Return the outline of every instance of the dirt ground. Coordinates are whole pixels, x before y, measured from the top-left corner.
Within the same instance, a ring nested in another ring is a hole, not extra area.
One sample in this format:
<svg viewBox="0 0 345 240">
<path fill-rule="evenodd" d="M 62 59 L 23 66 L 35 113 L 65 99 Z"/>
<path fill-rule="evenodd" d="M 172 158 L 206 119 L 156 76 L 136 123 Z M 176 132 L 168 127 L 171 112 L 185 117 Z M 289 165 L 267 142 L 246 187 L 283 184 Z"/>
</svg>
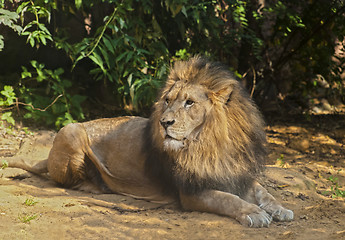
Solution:
<svg viewBox="0 0 345 240">
<path fill-rule="evenodd" d="M 273 222 L 269 228 L 253 229 L 242 226 L 233 219 L 212 214 L 182 211 L 177 204 L 161 206 L 115 194 L 97 195 L 60 188 L 48 178 L 35 176 L 19 169 L 7 168 L 0 170 L 0 239 L 164 239 L 326 239 L 345 239 L 345 198 L 334 196 L 343 194 L 345 182 L 345 115 L 324 115 L 312 116 L 307 121 L 305 117 L 292 117 L 270 121 L 267 128 L 269 155 L 265 175 L 260 181 L 283 205 L 293 210 L 295 214 L 295 220 L 287 223 Z M 27 161 L 33 163 L 47 157 L 55 133 L 52 131 L 32 130 L 33 136 L 22 131 L 17 132 L 13 135 L 6 133 L 6 129 L 0 129 L 0 161 L 14 155 L 26 157 Z"/>
</svg>

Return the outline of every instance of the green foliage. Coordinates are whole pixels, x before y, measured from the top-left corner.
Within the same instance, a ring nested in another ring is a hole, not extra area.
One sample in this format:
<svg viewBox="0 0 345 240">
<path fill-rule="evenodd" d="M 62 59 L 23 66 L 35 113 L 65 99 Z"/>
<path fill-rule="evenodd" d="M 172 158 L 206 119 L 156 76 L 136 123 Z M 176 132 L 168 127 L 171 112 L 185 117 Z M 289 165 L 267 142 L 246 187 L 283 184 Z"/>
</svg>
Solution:
<svg viewBox="0 0 345 240">
<path fill-rule="evenodd" d="M 13 104 L 16 99 L 16 97 L 12 86 L 4 86 L 4 89 L 0 92 L 4 97 L 5 98 L 0 98 L 0 106 L 9 106 Z"/>
<path fill-rule="evenodd" d="M 286 167 L 286 163 L 284 159 L 284 154 L 281 154 L 279 158 L 277 158 L 276 162 L 276 166 L 277 165 L 281 167 Z"/>
<path fill-rule="evenodd" d="M 94 67 L 89 72 L 94 79 L 112 87 L 114 96 L 116 96 L 117 103 L 130 110 L 138 111 L 144 107 L 150 106 L 155 98 L 156 90 L 161 86 L 162 80 L 166 75 L 168 67 L 164 57 L 167 53 L 167 49 L 163 45 L 157 46 L 158 40 L 154 34 L 145 36 L 143 34 L 145 23 L 140 19 L 134 20 L 133 11 L 130 1 L 126 1 L 115 6 L 112 14 L 104 18 L 105 24 L 97 29 L 94 38 L 86 38 L 81 42 L 73 45 L 69 45 L 64 42 L 59 45 L 62 48 L 67 49 L 71 59 L 74 59 L 74 66 L 82 60 L 88 59 L 92 62 Z M 155 58 L 153 52 L 156 50 L 160 51 L 163 57 Z M 133 37 L 132 33 L 137 33 Z M 150 51 L 149 48 L 155 48 Z M 145 45 L 142 44 L 145 40 Z"/>
<path fill-rule="evenodd" d="M 2 166 L 1 164 L 0 170 L 4 169 L 8 167 L 8 162 L 5 160 L 2 161 Z"/>
<path fill-rule="evenodd" d="M 39 216 L 36 214 L 22 214 L 18 216 L 18 219 L 23 223 L 29 223 L 33 220 L 37 218 Z"/>
<path fill-rule="evenodd" d="M 341 190 L 341 188 L 343 187 L 339 186 L 339 178 L 335 176 L 331 175 L 327 180 L 331 182 L 331 191 L 327 191 L 323 193 L 325 195 L 333 197 L 331 198 L 336 198 L 341 197 L 345 198 L 345 190 Z"/>
<path fill-rule="evenodd" d="M 53 41 L 50 31 L 47 28 L 44 23 L 40 22 L 44 19 L 50 22 L 51 14 L 50 12 L 44 5 L 40 6 L 34 3 L 38 1 L 23 1 L 17 8 L 16 13 L 5 9 L 0 8 L 0 24 L 4 24 L 12 29 L 20 35 L 27 36 L 27 42 L 29 42 L 32 47 L 37 46 L 37 47 L 41 44 L 46 45 L 48 40 Z M 24 22 L 24 16 L 30 14 L 34 15 L 34 20 L 30 21 L 23 27 L 16 23 L 20 18 L 23 26 Z M 4 47 L 4 39 L 3 35 L 0 35 L 0 52 Z"/>
<path fill-rule="evenodd" d="M 28 112 L 25 114 L 24 118 L 31 118 L 37 121 L 42 121 L 49 125 L 55 124 L 57 128 L 67 125 L 69 123 L 84 119 L 81 103 L 87 98 L 78 94 L 70 95 L 67 91 L 72 85 L 72 81 L 62 78 L 64 70 L 60 68 L 53 70 L 46 69 L 44 64 L 41 64 L 36 61 L 31 61 L 32 69 L 30 72 L 26 67 L 22 67 L 23 71 L 21 75 L 22 77 L 21 86 L 19 89 L 20 95 L 26 103 L 26 108 Z"/>
<path fill-rule="evenodd" d="M 31 214 L 23 213 L 19 215 L 18 218 L 22 223 L 29 223 L 33 220 L 37 218 L 40 215 L 36 214 Z M 24 202 L 23 204 L 27 207 L 31 207 L 38 203 L 38 202 L 31 198 L 27 198 Z"/>
<path fill-rule="evenodd" d="M 286 92 L 286 83 L 289 82 L 290 89 L 288 94 L 300 97 L 309 98 L 319 88 L 315 86 L 315 79 L 318 74 L 324 77 L 333 87 L 330 92 L 340 94 L 344 86 L 339 73 L 344 70 L 344 55 L 338 59 L 334 57 L 337 41 L 341 41 L 341 51 L 344 52 L 344 46 L 343 37 L 345 33 L 345 29 L 342 23 L 345 19 L 345 6 L 343 1 L 318 2 L 314 1 L 307 2 L 294 0 L 295 1 L 278 1 L 263 10 L 268 19 L 276 18 L 274 22 L 271 21 L 269 30 L 273 33 L 268 34 L 266 52 L 271 62 L 272 70 L 276 73 L 271 74 L 272 81 L 278 89 L 278 91 Z M 339 71 L 333 71 L 334 67 Z"/>
<path fill-rule="evenodd" d="M 12 125 L 16 124 L 15 123 L 15 121 L 13 117 L 12 116 L 12 112 L 6 112 L 1 115 L 1 120 L 5 120 L 6 121 Z"/>
<path fill-rule="evenodd" d="M 29 112 L 26 117 L 42 120 L 48 124 L 54 124 L 58 127 L 84 118 L 80 103 L 86 98 L 77 95 L 73 89 L 85 89 L 86 94 L 93 95 L 95 86 L 102 86 L 112 98 L 106 100 L 108 104 L 131 111 L 138 112 L 149 109 L 153 102 L 157 91 L 166 77 L 172 60 L 185 59 L 192 55 L 199 53 L 228 64 L 238 77 L 243 79 L 256 98 L 265 98 L 269 95 L 298 98 L 303 103 L 314 95 L 320 87 L 315 80 L 316 76 L 322 76 L 331 86 L 327 94 L 345 99 L 343 78 L 345 55 L 334 55 L 336 43 L 344 53 L 345 19 L 345 7 L 343 1 L 305 1 L 291 0 L 265 1 L 264 5 L 259 5 L 257 1 L 232 0 L 226 1 L 211 0 L 207 1 L 167 0 L 150 1 L 124 0 L 120 1 L 108 0 L 85 1 L 87 0 L 63 1 L 30 0 L 17 2 L 13 1 L 9 4 L 0 0 L 0 23 L 13 30 L 26 40 L 28 47 L 38 48 L 61 54 L 65 54 L 65 61 L 56 63 L 54 53 L 50 60 L 45 60 L 45 66 L 54 65 L 55 71 L 46 69 L 44 65 L 32 62 L 34 56 L 23 67 L 22 79 L 15 82 L 5 83 L 21 90 L 15 93 Z M 0 35 L 0 51 L 4 46 L 4 35 Z M 64 74 L 68 79 L 62 78 L 63 71 L 69 74 Z M 30 64 L 34 71 L 28 70 Z"/>
<path fill-rule="evenodd" d="M 31 198 L 27 198 L 24 203 L 24 205 L 29 206 L 33 206 L 39 202 L 37 201 L 35 201 L 35 200 Z"/>
<path fill-rule="evenodd" d="M 9 11 L 10 10 L 2 9 L 0 7 L 0 24 L 4 24 L 4 25 L 9 27 L 15 31 L 15 32 L 19 33 L 22 31 L 22 27 L 21 26 L 16 24 L 17 20 L 19 19 L 19 15 L 17 13 Z M 4 47 L 4 39 L 3 35 L 0 34 L 0 51 L 2 51 Z"/>
<path fill-rule="evenodd" d="M 1 91 L 0 92 L 0 112 L 5 111 L 7 110 L 5 109 L 9 109 L 8 107 L 12 105 L 16 99 L 16 95 L 15 94 L 12 86 L 9 86 L 5 85 L 3 90 Z M 12 112 L 10 111 L 8 111 L 1 114 L 1 120 L 5 121 L 12 125 L 16 124 L 15 123 L 15 121 L 12 116 Z"/>
<path fill-rule="evenodd" d="M 42 19 L 46 19 L 49 24 L 51 16 L 50 11 L 43 6 L 35 5 L 35 1 L 23 1 L 17 9 L 17 13 L 21 15 L 22 23 L 24 22 L 24 14 L 30 13 L 35 16 L 34 20 L 26 24 L 26 26 L 22 29 L 21 34 L 23 36 L 27 36 L 27 42 L 29 42 L 32 47 L 37 46 L 41 43 L 46 46 L 48 40 L 53 41 L 51 34 L 47 28 L 44 23 L 40 22 Z"/>
</svg>

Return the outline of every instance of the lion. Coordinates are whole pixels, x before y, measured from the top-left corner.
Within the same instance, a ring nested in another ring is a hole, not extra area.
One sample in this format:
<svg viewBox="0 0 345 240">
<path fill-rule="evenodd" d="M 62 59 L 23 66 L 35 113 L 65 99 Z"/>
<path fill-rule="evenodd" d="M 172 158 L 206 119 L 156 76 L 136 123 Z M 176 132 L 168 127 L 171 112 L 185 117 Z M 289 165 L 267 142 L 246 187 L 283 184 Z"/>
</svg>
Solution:
<svg viewBox="0 0 345 240">
<path fill-rule="evenodd" d="M 130 116 L 95 120 L 82 123 L 71 123 L 62 128 L 57 134 L 47 160 L 42 161 L 32 167 L 21 160 L 8 163 L 10 167 L 18 167 L 37 174 L 49 173 L 49 176 L 63 187 L 98 193 L 117 193 L 148 201 L 166 203 L 177 200 L 184 210 L 205 212 L 228 216 L 249 227 L 267 227 L 273 219 L 279 221 L 292 221 L 294 216 L 293 212 L 285 208 L 263 187 L 254 178 L 263 171 L 266 156 L 264 122 L 259 110 L 241 85 L 227 68 L 219 63 L 212 62 L 202 56 L 195 56 L 186 61 L 179 61 L 174 64 L 153 108 L 153 112 L 149 119 Z"/>
</svg>

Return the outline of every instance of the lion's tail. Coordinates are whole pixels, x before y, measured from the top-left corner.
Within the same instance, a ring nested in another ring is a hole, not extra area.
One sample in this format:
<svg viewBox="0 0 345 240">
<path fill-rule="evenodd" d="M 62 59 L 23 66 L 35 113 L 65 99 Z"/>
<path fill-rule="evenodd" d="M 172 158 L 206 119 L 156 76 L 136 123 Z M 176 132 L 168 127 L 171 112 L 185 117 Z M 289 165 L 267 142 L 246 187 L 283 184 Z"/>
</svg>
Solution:
<svg viewBox="0 0 345 240">
<path fill-rule="evenodd" d="M 8 158 L 1 159 L 4 160 L 7 162 L 7 167 L 13 168 L 17 168 L 22 169 L 35 174 L 40 175 L 48 172 L 47 164 L 48 160 L 47 159 L 43 160 L 32 166 L 26 163 L 22 157 L 12 157 Z"/>
</svg>

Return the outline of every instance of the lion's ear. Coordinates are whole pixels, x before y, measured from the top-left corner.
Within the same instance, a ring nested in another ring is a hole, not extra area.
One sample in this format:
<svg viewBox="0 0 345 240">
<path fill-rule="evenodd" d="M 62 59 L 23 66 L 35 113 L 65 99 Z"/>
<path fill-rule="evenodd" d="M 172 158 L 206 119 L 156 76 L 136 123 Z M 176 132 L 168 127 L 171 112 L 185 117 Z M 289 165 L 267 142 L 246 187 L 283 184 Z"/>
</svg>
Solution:
<svg viewBox="0 0 345 240">
<path fill-rule="evenodd" d="M 234 89 L 233 85 L 229 85 L 229 86 L 224 87 L 214 93 L 211 99 L 213 101 L 219 101 L 225 104 L 230 101 L 230 99 Z"/>
</svg>

